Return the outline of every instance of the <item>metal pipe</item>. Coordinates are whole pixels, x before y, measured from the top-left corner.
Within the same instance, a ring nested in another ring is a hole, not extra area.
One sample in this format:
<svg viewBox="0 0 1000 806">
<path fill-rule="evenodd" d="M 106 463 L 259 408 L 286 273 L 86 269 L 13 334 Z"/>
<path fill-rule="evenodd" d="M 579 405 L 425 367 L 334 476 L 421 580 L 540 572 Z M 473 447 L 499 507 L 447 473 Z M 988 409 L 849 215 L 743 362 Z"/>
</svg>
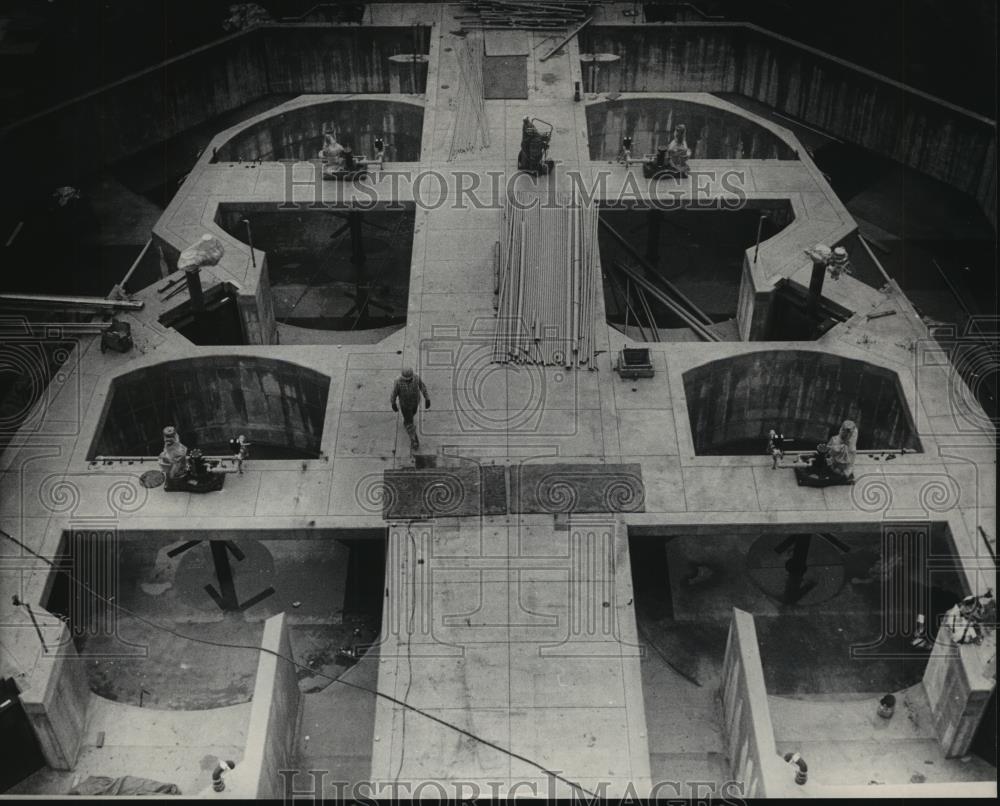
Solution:
<svg viewBox="0 0 1000 806">
<path fill-rule="evenodd" d="M 624 301 L 625 315 L 623 328 L 627 336 L 628 316 L 629 311 L 636 316 L 636 324 L 640 332 L 643 341 L 651 341 L 647 335 L 645 330 L 642 326 L 638 316 L 629 304 L 628 300 L 623 291 L 619 281 L 613 272 L 609 272 L 607 276 L 615 288 L 618 296 L 623 297 Z"/>
<path fill-rule="evenodd" d="M 931 258 L 931 261 L 946 284 L 949 290 L 969 318 L 973 316 L 969 308 L 966 304 L 956 288 L 947 276 L 935 258 Z"/>
<path fill-rule="evenodd" d="M 630 277 L 641 287 L 682 319 L 699 335 L 707 340 L 716 341 L 721 341 L 720 337 L 712 331 L 708 331 L 703 325 L 692 318 L 690 314 L 680 308 L 662 291 L 624 265 L 616 262 L 615 267 Z"/>
<path fill-rule="evenodd" d="M 653 342 L 660 342 L 657 324 L 650 305 L 644 291 L 639 287 L 637 294 L 640 304 L 643 309 L 650 327 L 650 330 L 654 337 Z"/>
<path fill-rule="evenodd" d="M 5 302 L 40 304 L 59 306 L 96 309 L 101 310 L 141 310 L 144 306 L 144 302 L 140 300 L 113 300 L 97 297 L 45 295 L 22 293 L 1 293 L 0 301 Z"/>
<path fill-rule="evenodd" d="M 578 302 L 580 290 L 578 286 L 578 279 L 573 256 L 573 217 L 571 206 L 566 212 L 567 247 L 566 264 L 569 277 L 570 298 L 569 319 L 567 331 L 569 336 L 566 346 L 567 352 L 565 359 L 567 369 L 571 364 L 571 354 L 578 353 L 577 336 L 577 326 Z"/>
<path fill-rule="evenodd" d="M 185 269 L 185 278 L 190 299 L 192 310 L 196 313 L 204 312 L 204 302 L 203 291 L 200 278 L 200 267 Z"/>
<path fill-rule="evenodd" d="M 52 332 L 67 334 L 91 335 L 108 330 L 112 327 L 113 322 L 78 322 L 74 323 L 58 322 L 26 322 L 20 324 L 21 329 L 26 325 L 33 332 L 39 332 L 43 333 Z M 2 328 L 0 328 L 0 335 L 2 335 Z"/>
<path fill-rule="evenodd" d="M 248 242 L 252 264 L 253 267 L 256 267 L 255 254 L 253 244 L 251 226 L 248 218 L 243 218 L 242 223 L 246 226 Z"/>
<path fill-rule="evenodd" d="M 29 603 L 22 601 L 16 594 L 12 598 L 12 602 L 15 607 L 24 607 L 28 614 L 36 632 L 44 653 L 48 654 L 48 649 L 39 624 L 33 611 Z"/>
<path fill-rule="evenodd" d="M 756 243 L 753 263 L 756 265 L 758 257 L 762 234 L 763 224 L 768 215 L 762 213 L 759 218 L 756 239 Z"/>
<path fill-rule="evenodd" d="M 873 261 L 887 283 L 891 283 L 891 278 L 875 255 L 870 245 L 865 237 L 859 232 L 858 235 L 858 239 L 862 244 L 872 260 Z"/>
<path fill-rule="evenodd" d="M 599 218 L 598 223 L 617 240 L 634 259 L 642 266 L 653 272 L 662 281 L 669 291 L 675 295 L 679 301 L 683 302 L 690 308 L 691 312 L 706 325 L 714 324 L 710 318 L 705 314 L 670 281 L 661 275 L 657 269 L 653 266 L 629 244 L 627 240 L 621 235 L 602 218 Z"/>
<path fill-rule="evenodd" d="M 138 266 L 143 259 L 152 244 L 152 239 L 148 239 L 139 255 L 135 260 L 121 281 L 113 288 L 109 292 L 109 297 L 114 293 L 115 289 L 120 289 L 123 293 L 127 283 Z"/>
<path fill-rule="evenodd" d="M 553 56 L 572 39 L 585 27 L 592 21 L 593 17 L 591 16 L 586 19 L 577 26 L 548 53 L 540 58 L 539 61 L 543 62 Z"/>
<path fill-rule="evenodd" d="M 149 463 L 158 464 L 159 460 L 158 456 L 122 456 L 118 455 L 112 456 L 99 455 L 89 462 L 92 464 L 101 463 L 109 464 L 112 463 L 140 464 Z M 233 460 L 233 455 L 227 454 L 225 455 L 203 455 L 203 459 L 209 463 L 224 463 Z"/>
<path fill-rule="evenodd" d="M 825 262 L 813 261 L 813 265 L 807 297 L 807 311 L 814 312 L 818 307 L 819 301 L 822 295 L 822 291 L 826 275 L 827 265 Z"/>
</svg>

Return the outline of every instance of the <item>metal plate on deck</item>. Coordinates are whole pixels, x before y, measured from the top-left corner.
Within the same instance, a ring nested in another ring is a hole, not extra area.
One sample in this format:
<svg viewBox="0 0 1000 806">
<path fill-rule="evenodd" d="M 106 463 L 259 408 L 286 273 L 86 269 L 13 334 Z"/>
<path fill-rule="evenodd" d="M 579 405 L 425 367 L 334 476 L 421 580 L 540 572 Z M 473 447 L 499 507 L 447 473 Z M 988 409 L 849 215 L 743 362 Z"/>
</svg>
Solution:
<svg viewBox="0 0 1000 806">
<path fill-rule="evenodd" d="M 547 464 L 514 466 L 510 468 L 510 511 L 515 514 L 644 512 L 644 488 L 640 464 Z"/>
<path fill-rule="evenodd" d="M 387 519 L 449 517 L 459 517 L 507 514 L 507 501 L 505 468 L 500 466 L 393 470 L 383 473 L 383 517 Z"/>
</svg>

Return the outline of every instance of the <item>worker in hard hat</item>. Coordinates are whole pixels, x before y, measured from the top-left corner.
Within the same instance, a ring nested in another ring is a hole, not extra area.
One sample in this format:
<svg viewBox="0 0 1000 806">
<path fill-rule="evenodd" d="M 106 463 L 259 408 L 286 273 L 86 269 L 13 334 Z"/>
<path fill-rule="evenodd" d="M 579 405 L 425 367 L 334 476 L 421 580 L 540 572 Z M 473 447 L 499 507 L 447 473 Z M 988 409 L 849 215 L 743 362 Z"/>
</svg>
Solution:
<svg viewBox="0 0 1000 806">
<path fill-rule="evenodd" d="M 421 396 L 425 399 L 425 408 L 430 409 L 430 401 L 427 389 L 420 377 L 414 373 L 412 368 L 408 367 L 403 369 L 401 375 L 394 383 L 390 399 L 391 407 L 394 412 L 402 411 L 404 426 L 410 437 L 411 449 L 415 451 L 420 447 L 414 422 L 414 417 L 419 407 Z"/>
</svg>

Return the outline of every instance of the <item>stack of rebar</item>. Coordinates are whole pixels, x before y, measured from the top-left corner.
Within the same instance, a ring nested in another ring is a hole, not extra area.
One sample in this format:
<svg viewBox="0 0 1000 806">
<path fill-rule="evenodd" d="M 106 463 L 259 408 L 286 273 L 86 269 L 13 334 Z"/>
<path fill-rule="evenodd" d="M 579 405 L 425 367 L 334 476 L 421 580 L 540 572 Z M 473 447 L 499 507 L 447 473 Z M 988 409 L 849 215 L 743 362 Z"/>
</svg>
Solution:
<svg viewBox="0 0 1000 806">
<path fill-rule="evenodd" d="M 527 29 L 560 29 L 582 21 L 595 3 L 587 0 L 475 0 L 464 4 L 467 10 L 475 13 L 471 15 L 458 15 L 463 21 L 463 25 L 488 29 L 520 28 Z"/>
<path fill-rule="evenodd" d="M 478 148 L 488 148 L 490 144 L 489 127 L 486 115 L 483 81 L 483 42 L 478 36 L 468 37 L 456 51 L 460 77 L 457 106 L 448 161 L 453 161 L 458 154 L 472 151 Z"/>
<path fill-rule="evenodd" d="M 590 367 L 595 352 L 594 335 L 599 276 L 597 249 L 598 212 L 596 206 L 583 204 L 576 196 L 557 206 L 542 198 L 523 195 L 505 199 L 501 217 L 501 228 L 497 254 L 497 321 L 493 357 L 494 362 Z"/>
</svg>

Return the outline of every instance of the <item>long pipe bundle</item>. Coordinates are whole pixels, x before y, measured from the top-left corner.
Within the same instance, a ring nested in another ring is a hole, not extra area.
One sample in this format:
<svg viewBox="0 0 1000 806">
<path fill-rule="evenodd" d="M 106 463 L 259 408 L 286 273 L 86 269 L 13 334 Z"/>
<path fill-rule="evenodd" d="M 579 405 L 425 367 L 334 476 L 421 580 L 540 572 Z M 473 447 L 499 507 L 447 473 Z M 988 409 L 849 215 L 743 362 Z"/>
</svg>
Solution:
<svg viewBox="0 0 1000 806">
<path fill-rule="evenodd" d="M 448 161 L 453 161 L 457 154 L 472 151 L 477 148 L 488 148 L 490 144 L 489 126 L 486 114 L 483 76 L 482 43 L 477 39 L 476 48 L 481 52 L 477 53 L 468 37 L 456 53 L 460 76 L 457 110 L 453 129 L 451 146 Z"/>
<path fill-rule="evenodd" d="M 566 366 L 588 366 L 593 362 L 598 277 L 597 252 L 597 207 L 582 206 L 576 198 L 561 206 L 543 205 L 541 197 L 522 196 L 506 199 L 502 209 L 497 267 L 499 294 L 493 360 L 500 363 L 526 363 Z"/>
<path fill-rule="evenodd" d="M 483 28 L 562 28 L 568 25 L 581 22 L 594 4 L 591 0 L 474 0 L 464 5 L 468 10 L 474 12 L 473 16 L 459 15 L 464 24 L 478 25 Z"/>
</svg>

